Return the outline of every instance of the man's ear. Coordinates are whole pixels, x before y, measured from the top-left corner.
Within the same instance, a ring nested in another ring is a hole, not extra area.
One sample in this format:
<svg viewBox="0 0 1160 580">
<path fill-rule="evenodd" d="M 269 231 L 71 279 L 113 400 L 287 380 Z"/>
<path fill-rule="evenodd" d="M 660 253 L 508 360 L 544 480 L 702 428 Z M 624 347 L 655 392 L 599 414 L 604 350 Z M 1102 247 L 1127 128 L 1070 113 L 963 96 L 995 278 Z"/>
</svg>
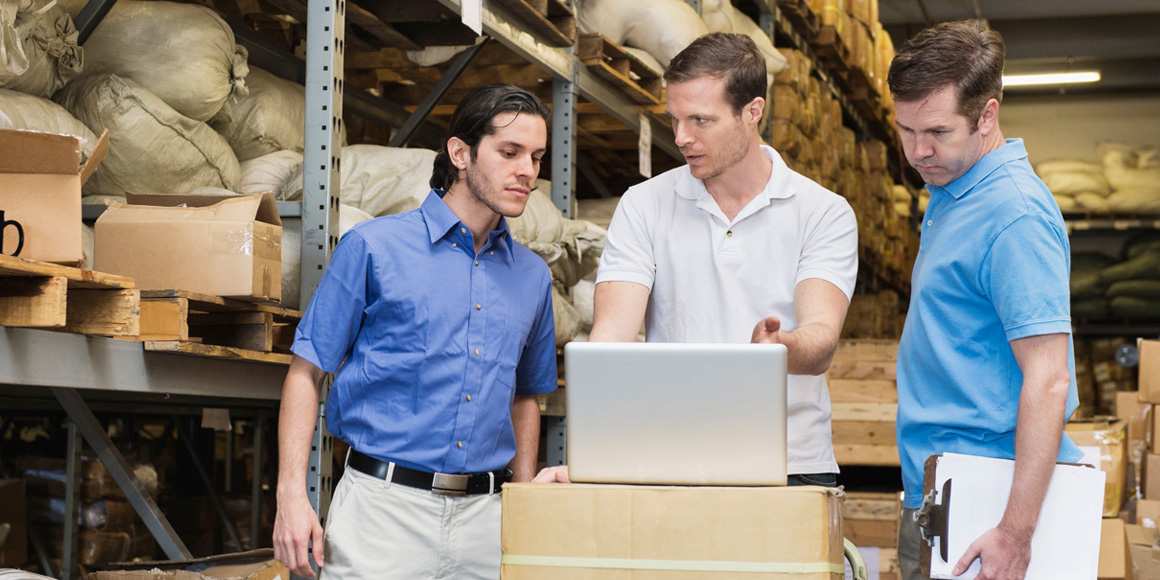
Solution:
<svg viewBox="0 0 1160 580">
<path fill-rule="evenodd" d="M 750 122 L 757 124 L 761 122 L 766 104 L 766 99 L 762 97 L 757 97 L 746 105 L 743 111 Z"/>
<path fill-rule="evenodd" d="M 989 135 L 997 129 L 998 125 L 998 113 L 1000 105 L 999 100 L 992 98 L 988 100 L 983 109 L 978 120 L 977 128 L 983 136 Z"/>
<path fill-rule="evenodd" d="M 447 147 L 451 164 L 461 171 L 466 170 L 471 160 L 471 155 L 470 146 L 460 138 L 456 137 L 448 138 Z"/>
</svg>

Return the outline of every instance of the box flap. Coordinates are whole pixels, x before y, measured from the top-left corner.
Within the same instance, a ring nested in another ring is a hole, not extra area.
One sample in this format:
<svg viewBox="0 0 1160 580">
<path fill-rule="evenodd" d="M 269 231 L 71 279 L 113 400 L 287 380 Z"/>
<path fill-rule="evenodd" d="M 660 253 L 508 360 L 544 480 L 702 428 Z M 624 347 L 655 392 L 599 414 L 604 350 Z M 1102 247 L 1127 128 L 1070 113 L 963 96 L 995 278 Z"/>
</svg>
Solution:
<svg viewBox="0 0 1160 580">
<path fill-rule="evenodd" d="M 219 205 L 218 214 L 223 220 L 236 219 L 254 220 L 280 226 L 282 225 L 274 196 L 269 193 L 262 193 L 227 197 L 221 196 L 185 194 L 129 194 L 125 196 L 129 206 L 124 206 L 122 210 L 131 206 L 175 207 L 184 206 L 190 208 L 206 208 Z"/>
<path fill-rule="evenodd" d="M 107 155 L 108 147 L 108 131 L 106 128 L 101 134 L 91 154 L 81 169 L 81 183 L 84 184 L 96 171 Z"/>
<path fill-rule="evenodd" d="M 80 167 L 82 154 L 81 143 L 77 137 L 42 132 L 0 129 L 0 173 L 47 174 L 76 175 Z"/>
</svg>

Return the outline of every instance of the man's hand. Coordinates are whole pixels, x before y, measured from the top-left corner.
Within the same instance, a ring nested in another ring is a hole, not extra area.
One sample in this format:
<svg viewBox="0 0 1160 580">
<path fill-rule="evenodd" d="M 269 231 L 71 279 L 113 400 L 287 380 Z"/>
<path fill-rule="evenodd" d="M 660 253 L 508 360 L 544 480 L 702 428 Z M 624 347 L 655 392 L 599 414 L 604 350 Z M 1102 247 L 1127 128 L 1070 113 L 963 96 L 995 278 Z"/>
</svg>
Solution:
<svg viewBox="0 0 1160 580">
<path fill-rule="evenodd" d="M 294 574 L 307 577 L 314 577 L 314 573 L 310 566 L 308 547 L 312 542 L 314 558 L 320 568 L 324 565 L 324 548 L 323 529 L 305 493 L 285 499 L 279 497 L 273 536 L 273 540 L 276 559 L 286 564 Z"/>
<path fill-rule="evenodd" d="M 1001 527 L 996 527 L 985 533 L 969 546 L 965 554 L 956 565 L 953 571 L 954 576 L 962 575 L 976 558 L 981 559 L 981 571 L 976 580 L 1023 580 L 1029 564 L 1031 553 L 1031 539 L 1029 534 L 1022 534 L 1009 531 Z"/>
<path fill-rule="evenodd" d="M 773 316 L 769 316 L 758 322 L 753 331 L 752 335 L 751 342 L 757 344 L 783 344 L 783 339 L 781 330 L 781 323 L 779 319 Z"/>
<path fill-rule="evenodd" d="M 556 466 L 544 468 L 532 481 L 532 483 L 544 483 L 548 484 L 555 483 L 571 483 L 567 466 Z"/>
</svg>

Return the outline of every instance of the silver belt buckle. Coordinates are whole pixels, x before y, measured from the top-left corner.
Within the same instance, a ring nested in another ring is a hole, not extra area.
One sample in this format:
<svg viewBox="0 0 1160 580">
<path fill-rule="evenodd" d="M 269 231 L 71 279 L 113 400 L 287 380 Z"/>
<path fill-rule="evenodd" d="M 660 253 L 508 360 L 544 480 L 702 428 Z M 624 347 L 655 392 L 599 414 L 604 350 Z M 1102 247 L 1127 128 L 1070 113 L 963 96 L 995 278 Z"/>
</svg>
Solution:
<svg viewBox="0 0 1160 580">
<path fill-rule="evenodd" d="M 469 480 L 469 476 L 450 474 L 436 473 L 435 472 L 431 492 L 438 495 L 453 496 L 462 496 L 466 495 Z"/>
</svg>

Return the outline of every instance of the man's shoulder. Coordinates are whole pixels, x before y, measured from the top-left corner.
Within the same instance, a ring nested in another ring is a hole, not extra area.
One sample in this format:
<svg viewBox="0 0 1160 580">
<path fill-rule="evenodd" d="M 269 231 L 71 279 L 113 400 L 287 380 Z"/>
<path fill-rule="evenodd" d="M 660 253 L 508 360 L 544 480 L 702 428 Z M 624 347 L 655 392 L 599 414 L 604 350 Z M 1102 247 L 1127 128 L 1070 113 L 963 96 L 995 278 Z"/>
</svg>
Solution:
<svg viewBox="0 0 1160 580">
<path fill-rule="evenodd" d="M 354 233 L 360 237 L 368 244 L 392 243 L 401 240 L 410 238 L 420 232 L 426 235 L 425 221 L 419 208 L 397 214 L 380 216 L 355 225 L 347 231 L 346 235 Z"/>
</svg>

